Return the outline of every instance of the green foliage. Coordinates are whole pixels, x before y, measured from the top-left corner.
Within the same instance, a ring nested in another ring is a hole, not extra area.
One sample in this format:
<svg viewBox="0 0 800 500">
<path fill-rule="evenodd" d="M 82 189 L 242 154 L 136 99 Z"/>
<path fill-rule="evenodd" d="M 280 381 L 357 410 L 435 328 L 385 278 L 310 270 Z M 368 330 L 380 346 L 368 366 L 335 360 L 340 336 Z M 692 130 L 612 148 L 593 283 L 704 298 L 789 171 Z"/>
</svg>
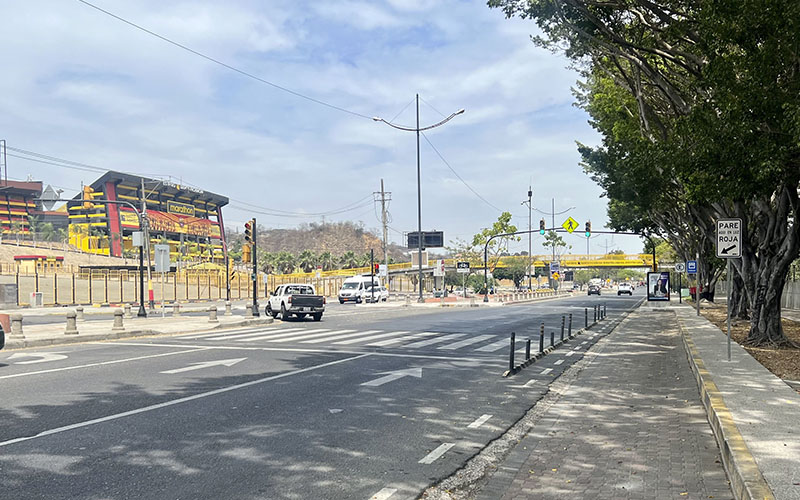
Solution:
<svg viewBox="0 0 800 500">
<path fill-rule="evenodd" d="M 493 272 L 494 277 L 500 280 L 508 279 L 514 282 L 515 287 L 520 287 L 521 285 L 527 277 L 527 262 L 522 259 L 514 259 L 506 268 L 496 268 Z"/>
<path fill-rule="evenodd" d="M 510 223 L 512 216 L 510 212 L 503 212 L 493 224 L 490 228 L 485 228 L 479 233 L 474 235 L 471 247 L 477 247 L 481 253 L 488 243 L 487 254 L 488 252 L 488 265 L 490 270 L 494 271 L 500 256 L 508 253 L 508 249 L 510 241 L 521 241 L 519 236 L 496 236 L 502 234 L 514 233 L 518 231 L 517 227 Z"/>
</svg>

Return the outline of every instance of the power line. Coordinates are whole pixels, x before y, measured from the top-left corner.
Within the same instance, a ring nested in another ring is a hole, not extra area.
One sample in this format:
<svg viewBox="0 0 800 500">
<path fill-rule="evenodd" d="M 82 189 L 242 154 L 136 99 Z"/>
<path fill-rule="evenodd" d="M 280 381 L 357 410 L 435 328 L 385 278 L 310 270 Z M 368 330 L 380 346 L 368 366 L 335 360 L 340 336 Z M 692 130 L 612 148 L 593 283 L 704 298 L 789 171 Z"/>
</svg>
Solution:
<svg viewBox="0 0 800 500">
<path fill-rule="evenodd" d="M 371 120 L 371 117 L 363 114 L 340 107 L 306 95 L 274 83 L 200 52 L 187 46 L 166 37 L 99 7 L 85 0 L 76 0 L 79 2 L 139 30 L 188 52 L 242 75 L 277 89 L 295 96 L 326 107 L 352 115 Z"/>
<path fill-rule="evenodd" d="M 482 196 L 469 185 L 453 168 L 445 159 L 437 149 L 431 142 L 428 138 L 426 134 L 422 133 L 422 135 L 434 151 L 439 157 L 442 161 L 459 180 L 474 194 L 481 200 L 488 205 L 499 212 L 503 212 L 504 211 L 491 203 Z"/>
</svg>

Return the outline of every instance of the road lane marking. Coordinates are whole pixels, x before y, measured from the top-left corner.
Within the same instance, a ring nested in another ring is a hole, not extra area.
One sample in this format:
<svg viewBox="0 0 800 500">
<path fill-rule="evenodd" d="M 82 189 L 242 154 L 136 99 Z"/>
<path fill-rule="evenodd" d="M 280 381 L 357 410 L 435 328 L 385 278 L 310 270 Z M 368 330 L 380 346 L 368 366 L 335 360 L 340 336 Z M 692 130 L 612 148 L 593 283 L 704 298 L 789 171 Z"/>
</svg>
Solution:
<svg viewBox="0 0 800 500">
<path fill-rule="evenodd" d="M 247 359 L 248 358 L 231 358 L 233 359 L 216 360 L 201 362 L 190 363 L 188 366 L 159 372 L 163 374 L 175 374 L 223 365 L 224 366 L 229 367 Z"/>
<path fill-rule="evenodd" d="M 60 353 L 50 352 L 32 352 L 28 353 L 15 353 L 7 358 L 9 360 L 23 358 L 39 358 L 26 361 L 17 361 L 13 363 L 18 365 L 31 364 L 36 364 L 44 362 L 57 361 L 65 359 L 69 357 Z"/>
<path fill-rule="evenodd" d="M 193 346 L 191 349 L 166 353 L 162 353 L 153 355 L 149 355 L 123 359 L 92 363 L 87 364 L 29 372 L 0 376 L 0 379 L 5 379 L 33 375 L 51 373 L 91 367 L 108 365 L 154 358 L 173 355 L 191 353 L 209 349 L 204 346 Z M 164 346 L 174 348 L 187 346 L 177 345 L 170 345 Z"/>
<path fill-rule="evenodd" d="M 482 425 L 492 417 L 492 415 L 486 414 L 485 414 L 480 417 L 468 425 L 467 428 L 475 429 L 480 427 Z"/>
<path fill-rule="evenodd" d="M 423 347 L 434 344 L 446 342 L 464 336 L 464 334 L 451 334 L 446 336 L 412 343 L 405 346 L 405 348 L 414 349 Z"/>
<path fill-rule="evenodd" d="M 563 363 L 564 361 L 564 359 L 561 359 L 557 361 L 553 364 L 555 365 L 559 365 Z"/>
<path fill-rule="evenodd" d="M 22 437 L 0 442 L 0 447 L 61 433 L 98 424 L 152 411 L 188 402 L 213 396 L 256 385 L 323 368 L 360 359 L 373 355 L 370 353 L 359 355 L 288 372 L 243 383 L 181 398 L 99 418 L 47 430 L 31 436 Z"/>
<path fill-rule="evenodd" d="M 316 339 L 302 341 L 301 343 L 305 343 L 316 344 L 320 343 L 329 342 L 356 337 L 360 337 L 377 333 L 382 332 L 381 330 L 369 330 L 365 331 L 359 331 L 352 333 L 341 334 L 341 335 L 328 336 Z"/>
<path fill-rule="evenodd" d="M 576 353 L 573 351 L 571 351 L 567 353 L 566 352 L 565 357 L 569 357 L 573 355 L 574 354 Z"/>
<path fill-rule="evenodd" d="M 198 339 L 208 337 L 220 336 L 223 333 L 217 330 L 211 333 L 198 334 L 176 335 L 175 337 L 179 339 Z M 233 334 L 246 333 L 268 331 L 274 329 L 271 327 L 265 328 L 260 328 L 236 329 L 228 332 L 229 334 Z"/>
<path fill-rule="evenodd" d="M 475 351 L 480 352 L 493 352 L 508 347 L 510 343 L 509 339 L 505 339 L 487 345 L 479 348 L 475 349 Z"/>
<path fill-rule="evenodd" d="M 280 333 L 284 333 L 301 330 L 298 328 L 290 328 L 288 329 L 272 329 L 255 332 L 235 334 L 218 334 L 217 336 L 204 338 L 203 340 L 211 340 L 215 341 L 220 340 L 231 340 L 242 339 L 251 337 L 273 335 Z"/>
<path fill-rule="evenodd" d="M 370 346 L 377 346 L 382 347 L 411 340 L 417 339 L 421 337 L 430 336 L 440 334 L 437 332 L 422 332 L 398 338 L 381 341 L 368 344 Z"/>
<path fill-rule="evenodd" d="M 544 375 L 545 375 L 553 371 L 552 368 L 546 368 L 539 374 Z"/>
<path fill-rule="evenodd" d="M 438 447 L 420 460 L 418 463 L 425 464 L 430 464 L 439 458 L 455 445 L 455 443 L 443 443 Z"/>
<path fill-rule="evenodd" d="M 340 330 L 330 330 L 326 332 L 308 335 L 304 334 L 294 334 L 278 339 L 278 338 L 267 340 L 273 342 L 288 342 L 298 340 L 305 340 L 322 337 L 327 337 L 333 335 L 341 334 L 347 332 L 353 332 L 356 330 L 348 329 L 344 329 Z"/>
<path fill-rule="evenodd" d="M 253 342 L 265 340 L 268 341 L 281 341 L 277 339 L 289 337 L 294 337 L 301 334 L 301 332 L 305 335 L 316 333 L 329 332 L 331 329 L 316 329 L 312 330 L 294 329 L 290 329 L 288 333 L 274 333 L 252 337 L 237 339 L 234 341 L 239 342 Z"/>
<path fill-rule="evenodd" d="M 390 498 L 393 494 L 397 492 L 397 489 L 393 488 L 387 488 L 382 489 L 372 496 L 371 495 L 370 500 L 386 500 Z"/>
<path fill-rule="evenodd" d="M 422 378 L 422 368 L 412 368 L 408 369 L 400 370 L 389 372 L 383 372 L 388 374 L 384 376 L 361 384 L 363 386 L 377 387 L 401 378 L 408 376 L 419 378 Z"/>
<path fill-rule="evenodd" d="M 475 337 L 470 338 L 460 341 L 443 346 L 438 347 L 438 349 L 443 350 L 453 350 L 468 346 L 476 343 L 497 337 L 494 335 L 480 335 Z"/>
<path fill-rule="evenodd" d="M 588 341 L 585 341 L 581 343 L 581 345 L 585 345 L 588 344 Z"/>
<path fill-rule="evenodd" d="M 339 345 L 348 345 L 363 342 L 367 342 L 378 339 L 392 336 L 403 335 L 410 333 L 407 331 L 396 331 L 392 332 L 383 333 L 378 335 L 374 335 L 362 338 L 353 339 L 334 342 L 334 344 Z"/>
</svg>

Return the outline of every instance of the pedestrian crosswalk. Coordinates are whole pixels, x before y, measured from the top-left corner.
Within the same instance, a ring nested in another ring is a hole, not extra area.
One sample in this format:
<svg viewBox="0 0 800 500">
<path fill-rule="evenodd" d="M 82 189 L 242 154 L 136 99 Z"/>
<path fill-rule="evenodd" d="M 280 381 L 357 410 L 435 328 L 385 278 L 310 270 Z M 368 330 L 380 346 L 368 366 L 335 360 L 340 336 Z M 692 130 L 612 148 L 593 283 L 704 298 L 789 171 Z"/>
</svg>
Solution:
<svg viewBox="0 0 800 500">
<path fill-rule="evenodd" d="M 196 341 L 225 342 L 240 344 L 252 344 L 256 343 L 269 345 L 294 344 L 301 346 L 328 345 L 337 346 L 398 348 L 412 350 L 428 349 L 448 352 L 461 351 L 469 351 L 477 353 L 495 353 L 501 351 L 508 352 L 510 343 L 509 336 L 501 334 L 475 334 L 449 331 L 445 332 L 430 331 L 414 332 L 406 330 L 389 330 L 371 329 L 367 330 L 347 329 L 287 327 L 250 328 L 223 332 L 186 335 L 180 338 Z M 524 355 L 526 345 L 518 336 L 515 348 L 518 356 Z M 533 349 L 539 347 L 536 341 Z"/>
</svg>

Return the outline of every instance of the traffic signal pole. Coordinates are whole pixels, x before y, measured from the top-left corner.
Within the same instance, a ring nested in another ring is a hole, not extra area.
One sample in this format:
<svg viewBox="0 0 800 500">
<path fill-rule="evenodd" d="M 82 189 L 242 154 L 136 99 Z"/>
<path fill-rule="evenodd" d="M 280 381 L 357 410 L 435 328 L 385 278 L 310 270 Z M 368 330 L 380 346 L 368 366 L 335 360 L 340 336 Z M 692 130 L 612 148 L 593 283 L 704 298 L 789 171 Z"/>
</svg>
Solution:
<svg viewBox="0 0 800 500">
<path fill-rule="evenodd" d="M 252 312 L 254 317 L 259 317 L 260 315 L 258 308 L 258 288 L 257 255 L 257 235 L 256 220 L 254 217 L 252 220 L 252 274 L 253 290 L 253 297 Z"/>
</svg>

